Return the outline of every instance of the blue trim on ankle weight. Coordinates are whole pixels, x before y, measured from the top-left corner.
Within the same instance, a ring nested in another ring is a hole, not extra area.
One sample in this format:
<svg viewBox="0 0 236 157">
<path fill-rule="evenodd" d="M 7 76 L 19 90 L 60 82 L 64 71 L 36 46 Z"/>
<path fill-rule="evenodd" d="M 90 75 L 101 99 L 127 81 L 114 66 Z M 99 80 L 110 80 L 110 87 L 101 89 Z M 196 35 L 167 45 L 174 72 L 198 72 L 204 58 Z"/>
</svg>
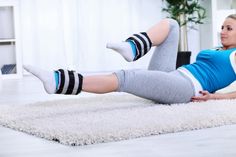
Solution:
<svg viewBox="0 0 236 157">
<path fill-rule="evenodd" d="M 128 41 L 128 42 L 130 45 L 132 49 L 133 55 L 134 58 L 136 55 L 136 48 L 135 44 L 131 41 Z"/>
<path fill-rule="evenodd" d="M 55 71 L 54 74 L 56 85 L 56 89 L 58 89 L 59 83 L 59 73 Z"/>
</svg>

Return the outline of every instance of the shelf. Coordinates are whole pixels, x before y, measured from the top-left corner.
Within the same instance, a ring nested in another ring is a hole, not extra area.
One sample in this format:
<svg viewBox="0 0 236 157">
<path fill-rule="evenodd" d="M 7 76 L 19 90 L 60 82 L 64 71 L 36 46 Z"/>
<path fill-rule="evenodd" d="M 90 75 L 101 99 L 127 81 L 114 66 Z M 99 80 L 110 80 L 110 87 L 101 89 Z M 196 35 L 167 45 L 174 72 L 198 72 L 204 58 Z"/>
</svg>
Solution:
<svg viewBox="0 0 236 157">
<path fill-rule="evenodd" d="M 19 17 L 19 0 L 0 0 L 0 52 L 0 72 L 5 74 L 0 74 L 0 79 L 6 79 L 21 78 L 22 76 L 22 69 L 21 50 L 21 46 L 19 42 L 17 41 L 20 41 L 20 33 L 19 26 L 20 28 L 19 22 L 20 24 Z M 13 67 L 6 67 L 9 65 L 15 65 L 13 69 L 11 68 Z"/>
<path fill-rule="evenodd" d="M 0 46 L 9 45 L 15 45 L 16 41 L 15 39 L 0 39 Z"/>
<path fill-rule="evenodd" d="M 15 42 L 17 40 L 13 39 L 0 39 L 0 43 L 11 42 Z"/>
</svg>

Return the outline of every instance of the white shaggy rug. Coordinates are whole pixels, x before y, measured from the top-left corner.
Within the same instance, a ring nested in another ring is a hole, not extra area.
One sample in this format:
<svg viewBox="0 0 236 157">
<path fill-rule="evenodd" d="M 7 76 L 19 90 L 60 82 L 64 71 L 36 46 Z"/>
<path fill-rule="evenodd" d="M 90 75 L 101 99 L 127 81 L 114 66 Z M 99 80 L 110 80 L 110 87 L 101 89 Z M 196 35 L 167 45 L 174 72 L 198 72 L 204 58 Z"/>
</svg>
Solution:
<svg viewBox="0 0 236 157">
<path fill-rule="evenodd" d="M 84 145 L 107 142 L 124 140 L 141 137 L 166 133 L 172 133 L 182 131 L 213 127 L 230 124 L 236 124 L 236 100 L 219 100 L 197 103 L 180 104 L 166 105 L 156 104 L 150 101 L 126 94 L 122 95 L 102 95 L 91 97 L 78 97 L 75 99 L 40 102 L 32 104 L 20 105 L 0 105 L 0 125 L 7 127 L 50 140 L 53 140 L 66 145 Z"/>
</svg>

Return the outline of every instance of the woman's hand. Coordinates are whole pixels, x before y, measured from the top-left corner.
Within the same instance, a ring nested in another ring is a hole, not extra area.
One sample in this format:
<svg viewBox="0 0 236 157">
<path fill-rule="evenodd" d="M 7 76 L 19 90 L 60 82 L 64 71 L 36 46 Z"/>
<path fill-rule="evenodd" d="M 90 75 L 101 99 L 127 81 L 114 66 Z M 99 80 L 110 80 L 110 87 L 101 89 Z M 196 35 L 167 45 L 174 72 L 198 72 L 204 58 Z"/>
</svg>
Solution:
<svg viewBox="0 0 236 157">
<path fill-rule="evenodd" d="M 208 91 L 204 90 L 199 92 L 199 93 L 203 95 L 199 96 L 193 96 L 191 99 L 191 101 L 195 102 L 206 101 L 212 99 L 236 99 L 236 91 L 228 93 L 209 93 Z"/>
<path fill-rule="evenodd" d="M 191 101 L 195 102 L 206 101 L 210 99 L 212 99 L 213 94 L 212 94 L 205 90 L 201 91 L 198 92 L 203 95 L 199 96 L 193 96 L 191 99 Z"/>
</svg>

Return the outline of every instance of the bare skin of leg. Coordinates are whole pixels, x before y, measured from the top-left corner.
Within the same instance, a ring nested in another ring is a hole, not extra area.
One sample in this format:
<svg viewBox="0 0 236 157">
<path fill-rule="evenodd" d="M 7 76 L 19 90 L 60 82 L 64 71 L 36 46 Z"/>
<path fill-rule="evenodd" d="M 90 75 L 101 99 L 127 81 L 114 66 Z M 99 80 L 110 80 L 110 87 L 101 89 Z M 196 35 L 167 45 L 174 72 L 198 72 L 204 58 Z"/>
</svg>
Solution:
<svg viewBox="0 0 236 157">
<path fill-rule="evenodd" d="M 165 40 L 168 35 L 169 31 L 169 21 L 168 19 L 164 19 L 162 20 L 150 28 L 148 29 L 147 33 L 154 47 L 155 46 L 156 46 L 160 44 Z"/>
<path fill-rule="evenodd" d="M 99 94 L 113 92 L 117 90 L 118 86 L 118 80 L 115 74 L 111 74 L 107 75 L 101 75 L 85 76 L 83 80 L 83 83 L 82 90 L 86 92 L 99 93 Z"/>
<path fill-rule="evenodd" d="M 109 75 L 101 75 L 85 76 L 83 80 L 83 85 L 82 90 L 86 92 L 97 93 L 101 93 L 99 94 L 113 92 L 117 90 L 118 86 L 118 80 L 115 74 L 111 74 Z M 168 19 L 164 19 L 162 20 L 153 26 L 149 29 L 148 29 L 147 33 L 149 37 L 152 42 L 153 46 L 156 46 L 162 43 L 166 38 L 169 32 L 169 21 Z"/>
</svg>

